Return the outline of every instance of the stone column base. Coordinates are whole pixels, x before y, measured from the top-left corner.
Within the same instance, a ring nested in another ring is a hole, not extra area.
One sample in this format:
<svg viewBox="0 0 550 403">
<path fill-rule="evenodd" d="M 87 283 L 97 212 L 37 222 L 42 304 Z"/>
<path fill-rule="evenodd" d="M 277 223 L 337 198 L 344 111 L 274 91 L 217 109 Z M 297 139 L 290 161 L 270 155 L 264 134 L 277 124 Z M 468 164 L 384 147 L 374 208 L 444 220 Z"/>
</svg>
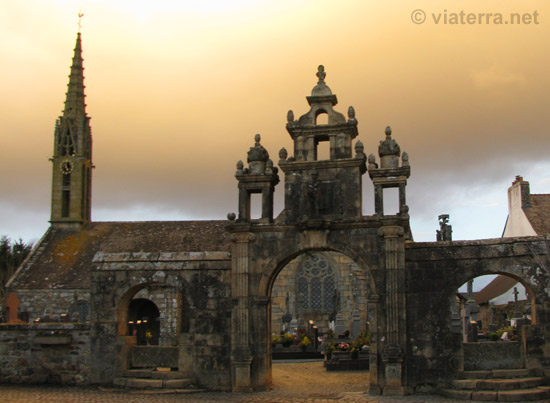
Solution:
<svg viewBox="0 0 550 403">
<path fill-rule="evenodd" d="M 245 360 L 233 360 L 232 367 L 233 365 L 233 385 L 232 392 L 253 392 L 254 390 L 251 384 L 251 378 L 250 365 L 253 359 L 247 359 Z"/>
<path fill-rule="evenodd" d="M 385 385 L 382 394 L 386 396 L 403 396 L 408 394 L 407 387 L 403 386 L 402 373 L 402 368 L 403 362 L 400 360 L 396 362 L 385 362 Z"/>
</svg>

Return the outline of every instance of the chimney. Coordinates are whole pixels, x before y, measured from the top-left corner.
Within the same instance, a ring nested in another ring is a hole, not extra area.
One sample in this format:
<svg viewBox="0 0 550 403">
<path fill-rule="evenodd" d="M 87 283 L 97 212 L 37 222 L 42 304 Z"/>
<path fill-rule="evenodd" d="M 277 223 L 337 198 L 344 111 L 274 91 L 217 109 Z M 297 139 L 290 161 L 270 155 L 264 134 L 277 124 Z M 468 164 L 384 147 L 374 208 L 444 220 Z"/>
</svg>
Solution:
<svg viewBox="0 0 550 403">
<path fill-rule="evenodd" d="M 508 189 L 509 207 L 511 208 L 515 206 L 523 209 L 531 207 L 530 194 L 530 187 L 529 182 L 523 180 L 523 177 L 517 175 L 511 187 Z"/>
</svg>

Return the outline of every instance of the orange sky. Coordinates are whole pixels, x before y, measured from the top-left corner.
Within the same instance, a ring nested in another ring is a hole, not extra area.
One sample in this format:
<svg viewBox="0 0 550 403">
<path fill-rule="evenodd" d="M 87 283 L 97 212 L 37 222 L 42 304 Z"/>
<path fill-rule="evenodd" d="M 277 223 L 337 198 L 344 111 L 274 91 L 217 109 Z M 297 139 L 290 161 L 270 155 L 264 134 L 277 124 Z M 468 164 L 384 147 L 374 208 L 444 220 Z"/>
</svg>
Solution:
<svg viewBox="0 0 550 403">
<path fill-rule="evenodd" d="M 438 214 L 450 213 L 456 240 L 500 236 L 506 219 L 506 190 L 518 173 L 531 182 L 532 193 L 550 193 L 548 95 L 550 91 L 549 61 L 550 7 L 547 1 L 396 1 L 388 2 L 357 0 L 325 1 L 274 0 L 216 1 L 103 1 L 3 0 L 0 4 L 0 50 L 3 73 L 0 77 L 1 194 L 0 199 L 0 234 L 36 240 L 48 226 L 54 122 L 62 111 L 80 9 L 84 14 L 82 32 L 86 93 L 94 143 L 93 220 L 222 219 L 237 206 L 236 161 L 244 159 L 256 133 L 262 134 L 262 143 L 275 161 L 281 147 L 293 149 L 285 127 L 288 108 L 298 116 L 309 110 L 305 98 L 316 83 L 316 66 L 325 64 L 326 81 L 340 102 L 335 108 L 345 114 L 349 105 L 354 105 L 366 154 L 376 153 L 386 125 L 392 126 L 395 139 L 410 156 L 412 173 L 407 192 L 415 240 L 434 240 Z M 459 13 L 502 13 L 506 20 L 512 12 L 538 17 L 529 24 L 498 24 L 485 20 L 471 24 L 444 24 Z M 364 211 L 371 215 L 374 203 L 369 179 L 365 178 Z M 419 8 L 425 12 L 426 22 L 415 25 L 410 15 Z M 283 188 L 281 183 L 276 192 L 280 211 Z"/>
</svg>

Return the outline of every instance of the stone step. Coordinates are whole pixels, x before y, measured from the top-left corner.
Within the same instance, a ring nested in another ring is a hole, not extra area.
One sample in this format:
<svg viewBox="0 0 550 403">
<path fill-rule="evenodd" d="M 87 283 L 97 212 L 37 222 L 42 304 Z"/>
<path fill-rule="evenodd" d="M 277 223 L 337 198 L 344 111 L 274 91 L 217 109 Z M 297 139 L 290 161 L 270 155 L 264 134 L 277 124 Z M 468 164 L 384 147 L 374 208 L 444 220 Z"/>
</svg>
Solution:
<svg viewBox="0 0 550 403">
<path fill-rule="evenodd" d="M 535 375 L 536 370 L 524 369 L 496 369 L 492 370 L 466 371 L 459 372 L 458 377 L 460 379 L 477 379 L 500 378 L 518 378 L 527 377 Z"/>
<path fill-rule="evenodd" d="M 535 388 L 512 390 L 471 390 L 443 389 L 439 390 L 439 394 L 445 397 L 463 400 L 489 401 L 498 402 L 520 402 L 544 400 L 550 398 L 550 387 L 543 386 Z"/>
<path fill-rule="evenodd" d="M 169 379 L 163 379 L 141 378 L 122 377 L 118 377 L 113 380 L 113 385 L 119 387 L 125 388 L 148 389 L 183 389 L 189 387 L 194 382 L 190 379 L 185 378 Z"/>
<path fill-rule="evenodd" d="M 132 369 L 128 370 L 123 371 L 123 377 L 140 378 L 150 378 L 152 370 L 148 369 Z"/>
<path fill-rule="evenodd" d="M 528 389 L 543 385 L 545 381 L 545 379 L 541 377 L 526 377 L 524 378 L 500 379 L 493 378 L 487 379 L 466 379 L 456 380 L 452 382 L 452 386 L 456 389 L 463 390 L 485 390 L 489 391 L 498 390 L 505 390 Z"/>
<path fill-rule="evenodd" d="M 123 372 L 123 377 L 132 378 L 141 378 L 164 379 L 177 379 L 186 377 L 181 372 L 177 371 L 160 371 L 148 369 L 131 369 Z"/>
<path fill-rule="evenodd" d="M 184 377 L 183 373 L 178 371 L 152 371 L 150 374 L 151 378 L 156 379 L 183 379 Z"/>
</svg>

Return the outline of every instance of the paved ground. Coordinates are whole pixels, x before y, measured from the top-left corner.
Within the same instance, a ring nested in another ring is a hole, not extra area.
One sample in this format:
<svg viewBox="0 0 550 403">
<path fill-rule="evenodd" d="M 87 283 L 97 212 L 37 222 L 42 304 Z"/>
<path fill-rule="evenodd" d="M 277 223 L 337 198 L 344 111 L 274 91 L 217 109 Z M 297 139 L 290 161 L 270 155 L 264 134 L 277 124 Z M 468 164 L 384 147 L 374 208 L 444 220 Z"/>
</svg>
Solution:
<svg viewBox="0 0 550 403">
<path fill-rule="evenodd" d="M 296 403 L 300 402 L 331 403 L 391 403 L 395 402 L 406 403 L 441 403 L 462 402 L 452 399 L 447 399 L 437 396 L 413 396 L 394 398 L 364 395 L 369 376 L 368 371 L 326 372 L 321 362 L 279 363 L 273 362 L 273 387 L 271 391 L 251 394 L 213 393 L 193 393 L 161 394 L 157 391 L 153 392 L 122 392 L 114 389 L 37 386 L 0 385 L 0 402 L 5 403 L 39 402 L 43 403 L 56 402 L 72 402 L 142 403 L 157 402 L 161 403 L 182 402 L 228 402 L 251 403 Z"/>
</svg>

